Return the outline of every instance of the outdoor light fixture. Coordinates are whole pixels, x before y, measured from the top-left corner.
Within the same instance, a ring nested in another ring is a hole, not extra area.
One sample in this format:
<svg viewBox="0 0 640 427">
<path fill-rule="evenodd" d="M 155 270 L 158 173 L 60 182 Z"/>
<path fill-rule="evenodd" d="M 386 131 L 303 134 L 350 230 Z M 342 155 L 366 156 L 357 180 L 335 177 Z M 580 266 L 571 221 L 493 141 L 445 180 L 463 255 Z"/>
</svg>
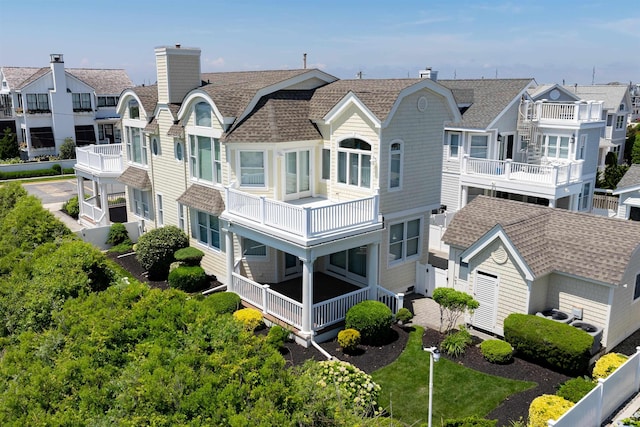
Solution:
<svg viewBox="0 0 640 427">
<path fill-rule="evenodd" d="M 433 365 L 434 361 L 437 362 L 440 358 L 440 353 L 436 346 L 432 347 L 423 347 L 423 350 L 430 353 L 430 361 L 429 384 L 429 397 L 428 420 L 428 427 L 432 427 L 432 407 L 433 385 Z"/>
<path fill-rule="evenodd" d="M 574 142 L 575 144 L 575 134 L 572 134 L 569 140 L 569 142 L 573 144 Z"/>
<path fill-rule="evenodd" d="M 498 134 L 497 137 L 497 141 L 500 142 L 501 142 L 503 138 L 501 134 Z"/>
</svg>

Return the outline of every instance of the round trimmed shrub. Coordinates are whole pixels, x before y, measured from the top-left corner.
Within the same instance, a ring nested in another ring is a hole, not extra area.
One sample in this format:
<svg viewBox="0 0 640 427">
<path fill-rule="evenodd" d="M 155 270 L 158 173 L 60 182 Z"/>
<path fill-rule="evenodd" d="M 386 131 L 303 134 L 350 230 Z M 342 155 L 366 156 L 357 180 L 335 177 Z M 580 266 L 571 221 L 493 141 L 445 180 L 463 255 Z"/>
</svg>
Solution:
<svg viewBox="0 0 640 427">
<path fill-rule="evenodd" d="M 361 333 L 354 329 L 346 329 L 339 331 L 337 338 L 338 343 L 342 348 L 344 352 L 351 352 L 355 350 L 359 344 L 361 340 Z"/>
<path fill-rule="evenodd" d="M 528 427 L 547 427 L 547 422 L 550 418 L 556 420 L 571 408 L 575 404 L 557 395 L 543 395 L 534 399 L 531 404 L 529 410 L 529 422 Z"/>
<path fill-rule="evenodd" d="M 179 249 L 175 252 L 174 257 L 176 261 L 191 266 L 195 266 L 200 265 L 200 263 L 205 254 L 204 252 L 194 247 L 189 246 L 189 247 Z"/>
<path fill-rule="evenodd" d="M 367 300 L 355 305 L 348 310 L 345 320 L 345 329 L 355 329 L 360 332 L 363 344 L 379 345 L 388 342 L 393 321 L 393 315 L 390 309 L 382 302 L 371 300 Z"/>
<path fill-rule="evenodd" d="M 495 339 L 491 339 L 482 342 L 480 346 L 481 353 L 485 359 L 491 363 L 502 364 L 509 363 L 512 359 L 513 349 L 510 344 L 504 341 Z"/>
<path fill-rule="evenodd" d="M 205 289 L 209 283 L 205 272 L 203 268 L 199 266 L 181 266 L 171 271 L 168 277 L 168 283 L 170 287 L 182 290 L 189 293 L 199 291 Z"/>
<path fill-rule="evenodd" d="M 240 297 L 236 294 L 232 292 L 219 292 L 210 295 L 205 298 L 205 305 L 215 313 L 218 314 L 232 313 L 238 310 L 239 306 L 240 308 L 241 301 Z"/>
<path fill-rule="evenodd" d="M 275 348 L 279 350 L 284 348 L 284 344 L 289 338 L 290 332 L 286 329 L 278 325 L 273 325 L 269 330 L 266 338 L 266 342 L 271 345 Z"/>
<path fill-rule="evenodd" d="M 406 323 L 413 319 L 413 315 L 410 310 L 404 307 L 401 307 L 396 314 L 395 319 L 396 317 L 396 321 L 401 321 L 399 322 Z"/>
<path fill-rule="evenodd" d="M 572 402 L 576 403 L 592 390 L 596 385 L 589 377 L 577 377 L 567 381 L 560 386 L 556 394 L 561 397 Z"/>
<path fill-rule="evenodd" d="M 263 320 L 262 313 L 256 309 L 250 308 L 243 308 L 233 313 L 233 317 L 237 320 L 241 322 L 247 330 L 251 331 L 255 330 L 259 328 L 263 325 Z"/>
<path fill-rule="evenodd" d="M 184 232 L 175 226 L 166 226 L 151 230 L 140 237 L 136 245 L 136 258 L 144 269 L 148 271 L 149 278 L 156 280 L 161 280 L 166 278 L 168 274 L 170 265 L 174 260 L 174 253 L 179 249 L 187 247 L 189 244 L 188 238 Z"/>
<path fill-rule="evenodd" d="M 616 353 L 608 353 L 596 361 L 593 371 L 592 376 L 595 382 L 600 378 L 604 379 L 612 373 L 626 361 L 628 357 L 624 355 Z"/>
<path fill-rule="evenodd" d="M 62 168 L 60 164 L 53 164 L 51 167 L 52 170 L 58 174 L 61 174 L 62 172 Z"/>
</svg>

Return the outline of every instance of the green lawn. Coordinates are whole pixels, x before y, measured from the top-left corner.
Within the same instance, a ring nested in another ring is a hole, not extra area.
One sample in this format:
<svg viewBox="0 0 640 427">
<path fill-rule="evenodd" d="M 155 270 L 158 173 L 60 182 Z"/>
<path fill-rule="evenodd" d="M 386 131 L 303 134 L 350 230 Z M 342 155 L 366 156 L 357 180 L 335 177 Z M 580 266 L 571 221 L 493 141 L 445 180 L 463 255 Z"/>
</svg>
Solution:
<svg viewBox="0 0 640 427">
<path fill-rule="evenodd" d="M 466 368 L 443 357 L 434 365 L 433 390 L 433 423 L 438 426 L 440 419 L 458 418 L 473 415 L 484 417 L 510 395 L 534 387 L 534 382 L 517 381 L 488 375 Z M 422 349 L 423 328 L 417 327 L 410 334 L 406 348 L 395 362 L 373 373 L 373 378 L 381 387 L 380 404 L 397 419 L 411 425 L 427 421 L 428 415 L 429 353 Z"/>
</svg>

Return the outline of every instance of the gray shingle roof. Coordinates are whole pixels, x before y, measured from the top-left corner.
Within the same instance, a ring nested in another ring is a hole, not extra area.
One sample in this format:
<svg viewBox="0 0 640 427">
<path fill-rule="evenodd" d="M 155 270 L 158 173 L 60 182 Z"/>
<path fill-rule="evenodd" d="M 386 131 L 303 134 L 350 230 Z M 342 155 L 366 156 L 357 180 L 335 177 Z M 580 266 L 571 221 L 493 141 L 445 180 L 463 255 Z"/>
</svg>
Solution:
<svg viewBox="0 0 640 427">
<path fill-rule="evenodd" d="M 621 102 L 625 100 L 626 93 L 629 89 L 628 85 L 616 84 L 609 85 L 591 85 L 565 86 L 566 89 L 580 97 L 581 99 L 586 101 L 591 100 L 600 101 L 604 101 L 604 108 L 610 110 L 618 111 L 618 108 Z M 629 104 L 625 108 L 630 109 Z"/>
<path fill-rule="evenodd" d="M 65 68 L 66 72 L 82 81 L 93 88 L 98 95 L 115 95 L 119 94 L 124 90 L 134 86 L 124 69 L 83 69 Z M 35 68 L 29 67 L 3 67 L 3 71 L 11 89 L 20 89 L 51 71 L 50 67 Z"/>
<path fill-rule="evenodd" d="M 26 80 L 43 68 L 25 67 L 2 67 L 2 71 L 6 79 L 11 90 L 19 88 L 22 82 Z"/>
<path fill-rule="evenodd" d="M 216 215 L 220 215 L 224 211 L 225 207 L 224 201 L 219 191 L 212 188 L 196 184 L 192 184 L 177 200 L 178 202 L 193 208 Z"/>
<path fill-rule="evenodd" d="M 142 106 L 147 114 L 152 114 L 154 113 L 158 98 L 158 90 L 157 85 L 152 85 L 150 86 L 137 86 L 132 89 L 140 99 Z"/>
<path fill-rule="evenodd" d="M 146 170 L 130 166 L 117 178 L 118 181 L 126 185 L 137 189 L 144 190 L 150 190 L 152 187 L 150 179 Z"/>
<path fill-rule="evenodd" d="M 456 127 L 475 129 L 486 129 L 497 116 L 522 92 L 533 83 L 532 77 L 525 79 L 479 79 L 457 80 L 438 80 L 440 84 L 451 90 L 458 104 L 471 104 L 462 115 L 462 123 L 455 123 Z"/>
<path fill-rule="evenodd" d="M 479 196 L 457 213 L 443 236 L 443 241 L 450 245 L 466 249 L 497 225 L 501 226 L 535 276 L 540 277 L 552 272 L 561 272 L 609 284 L 620 284 L 631 257 L 640 245 L 640 223 L 604 217 L 489 197 Z"/>
<path fill-rule="evenodd" d="M 633 187 L 640 186 L 640 164 L 632 164 L 620 181 L 618 182 L 616 192 L 622 189 Z"/>
</svg>

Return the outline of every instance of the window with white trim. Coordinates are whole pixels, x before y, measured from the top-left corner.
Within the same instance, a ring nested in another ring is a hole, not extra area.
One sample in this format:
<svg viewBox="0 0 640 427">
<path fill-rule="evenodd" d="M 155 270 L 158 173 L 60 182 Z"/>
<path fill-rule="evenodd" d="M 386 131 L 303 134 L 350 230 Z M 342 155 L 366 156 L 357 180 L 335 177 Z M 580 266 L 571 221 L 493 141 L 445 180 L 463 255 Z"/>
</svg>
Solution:
<svg viewBox="0 0 640 427">
<path fill-rule="evenodd" d="M 192 179 L 200 181 L 204 181 L 214 183 L 221 183 L 222 180 L 221 151 L 219 139 L 196 135 L 189 135 L 190 145 L 190 155 L 189 160 Z"/>
<path fill-rule="evenodd" d="M 128 106 L 129 118 L 134 119 L 139 119 L 140 117 L 139 105 L 137 101 L 133 100 L 129 101 Z"/>
<path fill-rule="evenodd" d="M 178 210 L 178 226 L 181 230 L 185 231 L 186 230 L 185 209 L 183 204 L 179 203 L 177 204 Z"/>
<path fill-rule="evenodd" d="M 459 150 L 461 137 L 461 133 L 448 133 L 447 137 L 448 147 L 448 157 L 453 159 L 458 158 L 459 154 Z"/>
<path fill-rule="evenodd" d="M 42 112 L 50 112 L 50 110 L 48 94 L 45 93 L 41 94 L 26 94 L 27 102 L 27 112 L 35 113 Z"/>
<path fill-rule="evenodd" d="M 179 161 L 183 161 L 184 157 L 184 147 L 182 142 L 176 139 L 174 139 L 174 144 L 175 142 L 174 149 L 174 155 L 175 159 Z"/>
<path fill-rule="evenodd" d="M 322 149 L 322 179 L 325 180 L 329 180 L 330 178 L 331 156 L 331 151 L 328 149 Z"/>
<path fill-rule="evenodd" d="M 471 135 L 470 150 L 469 156 L 473 158 L 488 158 L 488 135 Z"/>
<path fill-rule="evenodd" d="M 402 143 L 398 142 L 393 142 L 390 147 L 389 174 L 389 189 L 400 189 L 402 185 L 402 175 L 403 153 L 403 148 Z"/>
<path fill-rule="evenodd" d="M 586 153 L 587 135 L 581 135 L 576 157 L 579 160 L 584 160 L 586 155 Z"/>
<path fill-rule="evenodd" d="M 338 182 L 361 187 L 369 188 L 371 184 L 371 145 L 362 140 L 354 138 L 350 138 L 344 140 L 339 143 L 338 154 Z"/>
<path fill-rule="evenodd" d="M 590 197 L 591 197 L 591 189 L 590 187 L 591 183 L 584 183 L 580 195 L 579 193 L 578 204 L 578 209 L 582 211 L 584 211 L 588 209 Z"/>
<path fill-rule="evenodd" d="M 625 118 L 624 115 L 618 115 L 616 121 L 616 128 L 617 130 L 625 128 L 624 127 Z"/>
<path fill-rule="evenodd" d="M 389 230 L 389 264 L 405 261 L 419 255 L 420 249 L 421 223 L 420 218 L 390 225 Z"/>
<path fill-rule="evenodd" d="M 142 129 L 134 127 L 125 127 L 127 153 L 128 161 L 146 166 L 148 164 L 147 153 L 146 138 L 142 134 Z"/>
<path fill-rule="evenodd" d="M 640 298 L 640 275 L 639 273 L 636 277 L 634 291 L 634 301 Z"/>
<path fill-rule="evenodd" d="M 97 106 L 100 107 L 113 107 L 117 106 L 118 101 L 119 97 L 117 96 L 98 96 L 97 102 Z"/>
<path fill-rule="evenodd" d="M 157 207 L 157 215 L 158 225 L 160 226 L 164 225 L 164 216 L 163 201 L 162 196 L 161 194 L 157 194 L 157 203 L 156 201 Z"/>
<path fill-rule="evenodd" d="M 547 158 L 564 159 L 569 159 L 569 144 L 570 136 L 563 136 L 547 135 L 545 139 L 544 154 Z"/>
<path fill-rule="evenodd" d="M 159 140 L 157 136 L 153 136 L 151 139 L 151 150 L 153 155 L 156 156 L 160 155 L 160 144 Z"/>
<path fill-rule="evenodd" d="M 360 281 L 367 276 L 367 246 L 360 246 L 351 249 L 330 254 L 328 266 L 329 270 L 344 276 Z"/>
<path fill-rule="evenodd" d="M 242 252 L 243 256 L 255 258 L 265 258 L 267 255 L 267 250 L 265 244 L 256 241 L 248 238 L 242 238 L 242 248 L 243 248 Z"/>
<path fill-rule="evenodd" d="M 192 229 L 192 237 L 196 239 L 200 243 L 210 248 L 216 249 L 220 250 L 220 225 L 219 218 L 214 215 L 194 209 L 192 209 L 192 217 L 195 223 Z"/>
<path fill-rule="evenodd" d="M 147 219 L 151 219 L 150 212 L 150 192 L 148 191 L 133 188 L 131 192 L 133 211 L 136 216 L 141 217 Z"/>
<path fill-rule="evenodd" d="M 607 115 L 607 126 L 609 127 L 613 125 L 613 117 L 615 117 L 611 114 Z"/>
<path fill-rule="evenodd" d="M 212 112 L 210 104 L 205 102 L 201 102 L 195 105 L 195 122 L 196 126 L 211 127 L 212 125 Z"/>
<path fill-rule="evenodd" d="M 240 151 L 240 184 L 243 186 L 264 187 L 266 182 L 265 179 L 265 171 L 264 152 L 260 151 Z"/>
<path fill-rule="evenodd" d="M 91 93 L 72 93 L 72 102 L 74 111 L 92 111 L 91 100 Z"/>
</svg>

